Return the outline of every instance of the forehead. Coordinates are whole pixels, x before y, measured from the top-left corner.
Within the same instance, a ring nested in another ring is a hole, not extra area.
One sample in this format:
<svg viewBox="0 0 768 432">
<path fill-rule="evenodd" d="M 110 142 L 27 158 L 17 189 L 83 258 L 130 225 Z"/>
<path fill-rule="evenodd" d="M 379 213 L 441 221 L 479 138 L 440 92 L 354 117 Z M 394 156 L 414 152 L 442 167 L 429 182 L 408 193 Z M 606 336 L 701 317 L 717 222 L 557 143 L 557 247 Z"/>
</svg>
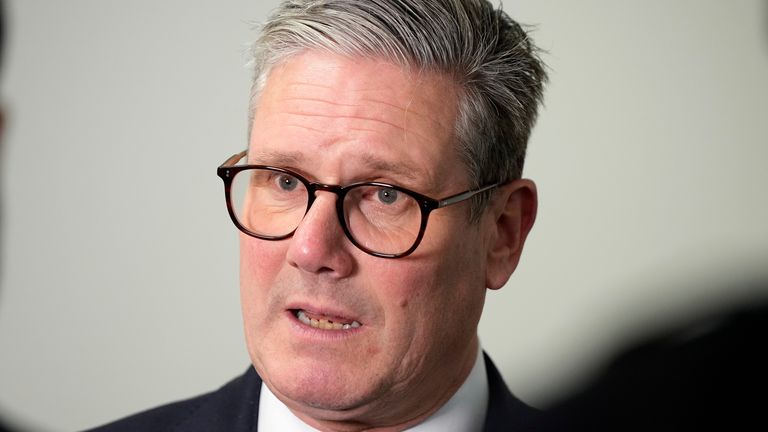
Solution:
<svg viewBox="0 0 768 432">
<path fill-rule="evenodd" d="M 437 73 L 404 69 L 384 61 L 367 58 L 351 58 L 325 53 L 309 51 L 290 58 L 272 70 L 258 101 L 251 133 L 250 153 L 262 162 L 290 162 L 301 164 L 310 160 L 314 166 L 329 165 L 342 161 L 353 168 L 357 165 L 378 169 L 397 168 L 402 174 L 426 177 L 426 181 L 438 181 L 442 171 L 456 170 L 458 159 L 454 145 L 458 97 L 455 84 L 446 76 Z"/>
</svg>

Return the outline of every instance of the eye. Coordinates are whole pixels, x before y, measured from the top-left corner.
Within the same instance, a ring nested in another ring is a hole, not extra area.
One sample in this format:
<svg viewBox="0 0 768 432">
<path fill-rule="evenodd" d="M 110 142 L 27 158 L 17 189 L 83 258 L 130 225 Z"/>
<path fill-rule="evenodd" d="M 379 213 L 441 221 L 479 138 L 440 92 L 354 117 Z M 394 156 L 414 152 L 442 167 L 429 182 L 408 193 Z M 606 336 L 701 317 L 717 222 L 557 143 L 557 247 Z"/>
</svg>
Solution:
<svg viewBox="0 0 768 432">
<path fill-rule="evenodd" d="M 277 177 L 277 181 L 280 188 L 285 191 L 293 191 L 298 185 L 299 181 L 294 177 L 290 175 L 286 174 L 282 174 Z"/>
<path fill-rule="evenodd" d="M 397 201 L 398 197 L 398 191 L 390 188 L 382 188 L 378 190 L 377 194 L 379 201 L 385 204 L 391 204 Z"/>
</svg>

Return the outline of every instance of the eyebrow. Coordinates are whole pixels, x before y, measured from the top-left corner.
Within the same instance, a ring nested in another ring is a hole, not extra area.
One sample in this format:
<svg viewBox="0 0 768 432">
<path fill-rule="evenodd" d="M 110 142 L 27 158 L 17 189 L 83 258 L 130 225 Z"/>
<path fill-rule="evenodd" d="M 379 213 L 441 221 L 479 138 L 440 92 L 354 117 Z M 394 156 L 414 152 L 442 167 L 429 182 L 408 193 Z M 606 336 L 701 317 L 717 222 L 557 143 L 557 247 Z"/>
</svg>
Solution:
<svg viewBox="0 0 768 432">
<path fill-rule="evenodd" d="M 248 163 L 251 164 L 255 163 L 259 164 L 279 166 L 297 166 L 305 159 L 302 153 L 298 152 L 282 152 L 270 151 L 266 152 L 260 151 L 253 152 L 249 150 L 248 157 Z"/>
<path fill-rule="evenodd" d="M 390 173 L 407 179 L 413 182 L 420 180 L 428 180 L 423 175 L 422 171 L 414 166 L 404 162 L 392 163 L 394 162 L 387 161 L 369 153 L 363 153 L 361 156 L 363 162 L 367 167 L 376 172 L 381 172 Z"/>
<path fill-rule="evenodd" d="M 424 174 L 423 170 L 419 169 L 415 166 L 406 162 L 394 162 L 388 161 L 370 153 L 364 153 L 360 154 L 361 161 L 366 167 L 375 173 L 385 173 L 390 174 L 398 178 L 404 178 L 413 183 L 431 181 Z M 278 166 L 300 167 L 307 159 L 302 152 L 257 151 L 255 152 L 249 152 L 248 164 L 260 164 Z"/>
</svg>

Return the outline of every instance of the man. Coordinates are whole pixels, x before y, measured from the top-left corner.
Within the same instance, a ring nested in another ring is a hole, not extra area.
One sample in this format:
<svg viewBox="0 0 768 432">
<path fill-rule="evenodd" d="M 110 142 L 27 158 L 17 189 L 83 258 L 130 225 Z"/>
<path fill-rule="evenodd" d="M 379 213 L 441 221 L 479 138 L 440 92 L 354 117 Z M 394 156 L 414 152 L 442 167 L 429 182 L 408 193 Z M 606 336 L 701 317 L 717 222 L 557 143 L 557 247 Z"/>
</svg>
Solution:
<svg viewBox="0 0 768 432">
<path fill-rule="evenodd" d="M 218 391 L 123 420 L 99 430 L 249 431 L 254 430 L 527 430 L 537 413 L 513 397 L 488 357 L 483 355 L 476 335 L 487 289 L 501 289 L 516 267 L 537 210 L 535 184 L 521 177 L 526 144 L 537 112 L 546 75 L 535 48 L 520 26 L 485 0 L 286 1 L 267 22 L 255 46 L 256 73 L 253 86 L 248 150 L 230 158 L 217 170 L 225 184 L 229 213 L 241 233 L 241 297 L 246 339 L 253 368 Z"/>
</svg>

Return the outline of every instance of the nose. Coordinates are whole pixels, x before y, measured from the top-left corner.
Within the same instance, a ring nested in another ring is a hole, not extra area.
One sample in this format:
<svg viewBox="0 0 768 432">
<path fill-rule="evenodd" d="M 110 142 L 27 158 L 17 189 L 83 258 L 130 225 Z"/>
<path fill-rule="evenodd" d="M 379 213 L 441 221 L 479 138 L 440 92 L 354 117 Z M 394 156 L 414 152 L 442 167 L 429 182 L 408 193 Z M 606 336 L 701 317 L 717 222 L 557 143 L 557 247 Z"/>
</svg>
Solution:
<svg viewBox="0 0 768 432">
<path fill-rule="evenodd" d="M 352 274 L 354 267 L 354 261 L 351 251 L 352 245 L 346 238 L 339 221 L 336 208 L 336 201 L 338 197 L 333 193 L 319 191 L 313 203 L 293 235 L 289 240 L 290 244 L 286 256 L 288 263 L 292 266 L 308 273 L 322 274 L 336 278 L 343 278 Z"/>
</svg>

